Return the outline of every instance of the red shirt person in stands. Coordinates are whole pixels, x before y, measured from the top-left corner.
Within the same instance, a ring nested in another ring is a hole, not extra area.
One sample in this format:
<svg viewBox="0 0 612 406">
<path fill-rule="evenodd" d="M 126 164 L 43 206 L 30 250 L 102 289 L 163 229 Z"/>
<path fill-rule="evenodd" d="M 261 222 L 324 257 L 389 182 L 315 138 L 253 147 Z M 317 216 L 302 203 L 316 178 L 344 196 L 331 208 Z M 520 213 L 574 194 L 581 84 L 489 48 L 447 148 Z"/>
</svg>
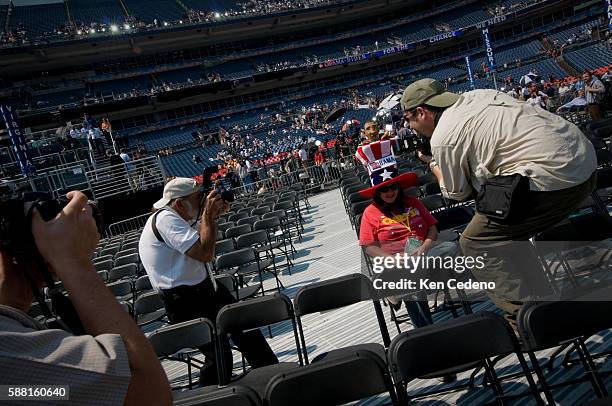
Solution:
<svg viewBox="0 0 612 406">
<path fill-rule="evenodd" d="M 414 256 L 426 254 L 438 235 L 435 219 L 418 199 L 404 195 L 403 190 L 415 184 L 418 176 L 414 173 L 399 174 L 389 141 L 380 141 L 359 147 L 356 156 L 367 167 L 373 187 L 359 192 L 365 197 L 372 198 L 373 202 L 364 210 L 360 227 L 360 245 L 366 247 L 366 253 L 373 257 L 392 256 L 404 252 L 407 245 L 414 247 L 409 254 Z M 403 298 L 412 321 L 416 328 L 433 323 L 425 293 L 417 293 L 415 301 L 409 301 Z M 390 297 L 392 303 L 399 305 L 399 300 Z"/>
</svg>

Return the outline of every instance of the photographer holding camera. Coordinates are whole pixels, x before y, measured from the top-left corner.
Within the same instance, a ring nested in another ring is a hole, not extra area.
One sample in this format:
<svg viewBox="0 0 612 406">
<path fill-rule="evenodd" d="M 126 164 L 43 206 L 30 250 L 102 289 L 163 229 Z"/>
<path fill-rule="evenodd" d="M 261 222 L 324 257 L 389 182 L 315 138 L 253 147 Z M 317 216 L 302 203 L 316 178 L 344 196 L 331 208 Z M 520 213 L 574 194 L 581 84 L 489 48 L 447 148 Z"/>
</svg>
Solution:
<svg viewBox="0 0 612 406">
<path fill-rule="evenodd" d="M 421 135 L 430 139 L 432 156 L 419 153 L 420 159 L 427 163 L 439 182 L 445 197 L 459 201 L 470 200 L 475 194 L 477 212 L 461 235 L 460 242 L 464 255 L 472 256 L 487 255 L 485 270 L 472 269 L 472 274 L 480 281 L 495 282 L 495 291 L 487 292 L 496 305 L 504 310 L 509 321 L 513 322 L 523 302 L 552 293 L 550 283 L 544 274 L 540 262 L 531 248 L 529 238 L 563 220 L 582 203 L 595 187 L 597 162 L 594 147 L 575 125 L 552 113 L 516 100 L 504 93 L 485 89 L 471 91 L 460 95 L 446 91 L 443 84 L 433 79 L 421 79 L 406 87 L 401 100 L 401 106 L 412 129 Z"/>
<path fill-rule="evenodd" d="M 139 244 L 139 251 L 141 260 L 153 286 L 160 294 L 165 306 L 170 323 L 176 323 L 204 317 L 215 323 L 218 311 L 224 306 L 236 302 L 234 296 L 223 286 L 216 283 L 212 271 L 211 263 L 214 259 L 218 217 L 229 208 L 228 201 L 232 198 L 231 192 L 213 190 L 207 196 L 203 195 L 199 184 L 191 178 L 175 178 L 165 185 L 162 198 L 153 205 L 157 212 L 150 217 L 144 227 Z M 232 335 L 232 339 L 252 367 L 259 367 L 279 362 L 259 330 L 254 330 L 245 333 Z M 200 375 L 200 385 L 205 386 L 217 383 L 217 379 L 214 348 L 203 347 L 199 349 L 206 357 L 206 364 L 202 369 Z M 233 363 L 231 352 L 227 350 L 222 361 L 226 364 L 225 371 L 231 372 Z M 191 227 L 199 221 L 197 230 Z"/>
<path fill-rule="evenodd" d="M 67 196 L 69 201 L 54 217 L 44 221 L 36 201 L 32 210 L 25 210 L 27 202 L 23 199 L 13 199 L 2 202 L 0 214 L 0 365 L 0 384 L 16 386 L 31 385 L 54 385 L 67 386 L 70 401 L 75 404 L 94 405 L 171 404 L 171 392 L 167 378 L 150 344 L 142 332 L 97 275 L 91 262 L 91 258 L 99 238 L 95 222 L 86 196 L 80 192 L 72 191 Z M 52 275 L 59 279 L 67 291 L 85 335 L 73 335 L 63 330 L 45 328 L 27 314 L 35 297 L 42 299 L 40 290 L 52 280 Z"/>
</svg>

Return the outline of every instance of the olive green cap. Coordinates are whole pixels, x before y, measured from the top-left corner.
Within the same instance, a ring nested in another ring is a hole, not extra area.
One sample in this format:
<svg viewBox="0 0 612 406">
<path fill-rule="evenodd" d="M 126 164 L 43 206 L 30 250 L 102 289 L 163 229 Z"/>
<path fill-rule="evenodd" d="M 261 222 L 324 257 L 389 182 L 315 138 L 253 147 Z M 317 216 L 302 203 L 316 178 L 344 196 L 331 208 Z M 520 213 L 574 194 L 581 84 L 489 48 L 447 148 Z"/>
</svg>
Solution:
<svg viewBox="0 0 612 406">
<path fill-rule="evenodd" d="M 410 85 L 405 89 L 400 102 L 401 106 L 404 111 L 410 111 L 421 105 L 425 105 L 442 108 L 448 107 L 452 105 L 459 99 L 460 95 L 450 92 L 448 92 L 442 83 L 434 79 L 427 78 L 416 81 Z"/>
</svg>

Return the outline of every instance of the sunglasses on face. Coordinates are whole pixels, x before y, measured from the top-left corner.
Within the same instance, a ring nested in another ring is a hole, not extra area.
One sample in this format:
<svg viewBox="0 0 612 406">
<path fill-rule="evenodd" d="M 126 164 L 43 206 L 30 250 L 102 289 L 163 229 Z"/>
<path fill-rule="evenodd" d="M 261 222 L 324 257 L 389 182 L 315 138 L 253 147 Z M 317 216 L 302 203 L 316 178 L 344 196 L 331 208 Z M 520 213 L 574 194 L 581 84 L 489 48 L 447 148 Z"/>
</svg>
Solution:
<svg viewBox="0 0 612 406">
<path fill-rule="evenodd" d="M 398 190 L 398 185 L 396 184 L 392 184 L 388 185 L 382 186 L 378 190 L 382 193 L 390 192 L 388 191 Z"/>
</svg>

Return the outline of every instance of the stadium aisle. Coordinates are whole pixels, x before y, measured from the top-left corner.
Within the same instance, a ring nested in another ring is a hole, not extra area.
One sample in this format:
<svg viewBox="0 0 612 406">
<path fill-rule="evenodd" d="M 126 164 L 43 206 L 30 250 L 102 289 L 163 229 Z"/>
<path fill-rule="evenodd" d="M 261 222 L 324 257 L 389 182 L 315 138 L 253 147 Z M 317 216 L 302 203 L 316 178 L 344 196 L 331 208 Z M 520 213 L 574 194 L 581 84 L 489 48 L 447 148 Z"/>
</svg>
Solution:
<svg viewBox="0 0 612 406">
<path fill-rule="evenodd" d="M 339 190 L 335 189 L 308 199 L 312 206 L 308 212 L 304 212 L 305 230 L 302 242 L 296 244 L 297 253 L 291 275 L 284 271 L 281 279 L 286 288 L 283 293 L 293 298 L 300 287 L 319 281 L 358 272 L 360 268 L 360 252 L 355 232 L 351 227 L 342 203 Z M 352 344 L 373 342 L 382 343 L 372 304 L 366 302 L 337 310 L 303 317 L 304 330 L 310 359 L 323 352 Z M 476 376 L 477 388 L 460 390 L 445 394 L 417 399 L 413 404 L 424 405 L 462 405 L 483 404 L 494 401 L 490 388 L 481 386 L 483 375 L 481 370 Z M 273 338 L 269 338 L 267 330 L 262 330 L 281 362 L 297 362 L 295 343 L 290 322 L 275 325 L 272 329 Z M 560 405 L 577 405 L 593 397 L 590 384 L 584 383 L 556 391 L 556 398 L 560 399 Z M 436 380 L 416 380 L 407 385 L 411 395 L 435 390 L 444 389 L 445 385 Z M 579 377 L 583 372 L 580 367 L 567 368 L 556 368 L 553 374 L 546 374 L 551 384 Z M 593 354 L 612 349 L 612 331 L 607 330 L 606 336 L 595 336 L 587 343 Z M 164 361 L 164 366 L 170 379 L 186 378 L 187 369 L 181 363 Z M 496 366 L 499 376 L 520 370 L 515 356 L 502 359 Z M 512 379 L 504 382 L 503 388 L 506 393 L 523 393 L 527 388 L 526 379 Z M 381 395 L 355 403 L 355 405 L 370 406 L 389 404 L 388 396 Z M 389 317 L 388 307 L 383 307 L 388 329 L 392 337 L 398 332 Z M 489 301 L 474 306 L 474 310 L 496 310 Z M 529 405 L 534 402 L 530 396 L 513 401 L 512 405 Z M 234 373 L 240 373 L 242 368 L 240 355 L 235 352 Z M 458 383 L 465 383 L 469 378 L 470 372 L 458 375 Z M 274 279 L 270 277 L 264 282 L 267 290 L 275 287 Z M 451 317 L 449 312 L 434 315 L 436 321 Z M 539 359 L 544 360 L 551 351 L 538 352 Z M 612 369 L 612 360 L 608 359 L 603 368 Z M 612 377 L 608 377 L 606 384 L 612 383 Z M 404 324 L 403 331 L 412 328 Z M 562 361 L 559 357 L 556 364 Z"/>
</svg>

